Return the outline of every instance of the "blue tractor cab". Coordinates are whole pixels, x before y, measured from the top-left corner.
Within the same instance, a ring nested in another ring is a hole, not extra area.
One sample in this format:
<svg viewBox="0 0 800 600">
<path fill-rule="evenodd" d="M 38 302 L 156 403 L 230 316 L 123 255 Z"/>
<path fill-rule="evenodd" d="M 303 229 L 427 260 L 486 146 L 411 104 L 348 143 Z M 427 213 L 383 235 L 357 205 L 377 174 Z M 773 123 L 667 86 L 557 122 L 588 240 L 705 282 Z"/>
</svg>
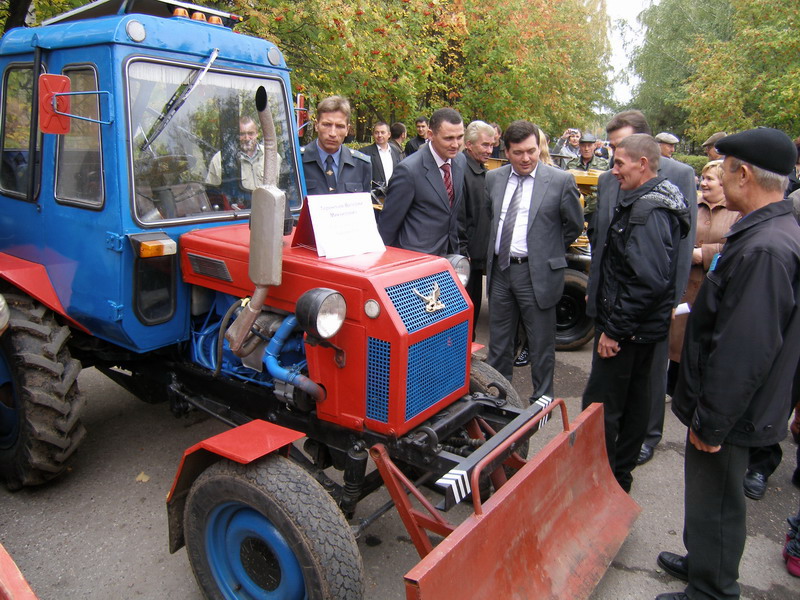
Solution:
<svg viewBox="0 0 800 600">
<path fill-rule="evenodd" d="M 47 21 L 41 27 L 13 29 L 0 40 L 0 71 L 2 75 L 2 128 L 0 132 L 0 265 L 4 278 L 92 336 L 136 352 L 147 352 L 189 337 L 190 312 L 205 300 L 191 297 L 190 288 L 179 278 L 176 244 L 180 235 L 191 230 L 248 220 L 251 190 L 242 174 L 240 127 L 259 122 L 253 100 L 259 86 L 266 89 L 278 140 L 279 182 L 291 207 L 300 207 L 302 187 L 288 71 L 281 52 L 268 41 L 235 33 L 230 27 L 242 19 L 234 15 L 181 2 L 154 0 L 101 0 Z M 54 97 L 69 123 L 70 130 L 60 136 L 39 134 L 40 100 Z M 42 73 L 69 77 L 69 92 L 40 88 Z M 143 255 L 144 243 L 159 248 L 157 256 Z M 250 161 L 263 164 L 263 152 Z"/>
</svg>

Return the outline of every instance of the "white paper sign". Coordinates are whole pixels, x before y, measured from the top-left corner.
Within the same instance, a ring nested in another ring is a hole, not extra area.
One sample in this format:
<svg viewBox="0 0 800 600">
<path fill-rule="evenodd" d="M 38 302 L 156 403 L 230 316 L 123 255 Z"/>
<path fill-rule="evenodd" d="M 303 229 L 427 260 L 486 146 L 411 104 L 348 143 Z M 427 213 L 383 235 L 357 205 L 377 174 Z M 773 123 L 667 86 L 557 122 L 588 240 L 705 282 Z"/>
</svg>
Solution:
<svg viewBox="0 0 800 600">
<path fill-rule="evenodd" d="M 386 250 L 378 231 L 369 193 L 313 195 L 307 197 L 308 207 L 314 231 L 318 255 L 333 258 L 348 256 L 372 252 L 381 252 Z"/>
</svg>

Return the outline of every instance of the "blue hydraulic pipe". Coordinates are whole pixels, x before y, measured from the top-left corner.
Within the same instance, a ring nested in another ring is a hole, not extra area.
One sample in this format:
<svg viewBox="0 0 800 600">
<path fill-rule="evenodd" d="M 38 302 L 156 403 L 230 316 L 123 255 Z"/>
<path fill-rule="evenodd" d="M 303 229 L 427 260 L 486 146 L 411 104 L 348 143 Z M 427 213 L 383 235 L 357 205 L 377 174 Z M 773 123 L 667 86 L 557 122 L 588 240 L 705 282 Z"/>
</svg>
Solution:
<svg viewBox="0 0 800 600">
<path fill-rule="evenodd" d="M 279 364 L 278 357 L 284 345 L 298 323 L 295 315 L 288 315 L 269 342 L 266 348 L 264 362 L 270 375 L 274 378 L 292 385 L 310 395 L 317 402 L 325 401 L 326 395 L 325 390 L 312 380 L 299 372 L 288 370 Z"/>
</svg>

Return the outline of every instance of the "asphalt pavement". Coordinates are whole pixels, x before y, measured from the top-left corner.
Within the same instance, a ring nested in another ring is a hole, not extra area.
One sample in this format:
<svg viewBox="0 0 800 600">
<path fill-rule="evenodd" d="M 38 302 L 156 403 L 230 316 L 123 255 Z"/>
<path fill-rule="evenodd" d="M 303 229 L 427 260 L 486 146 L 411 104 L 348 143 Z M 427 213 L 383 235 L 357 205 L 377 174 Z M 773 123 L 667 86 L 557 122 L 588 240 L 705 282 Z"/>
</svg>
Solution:
<svg viewBox="0 0 800 600">
<path fill-rule="evenodd" d="M 90 368 L 78 380 L 88 402 L 84 421 L 89 433 L 66 474 L 47 486 L 13 493 L 0 489 L 0 538 L 42 600 L 115 600 L 142 599 L 199 600 L 202 596 L 194 581 L 184 549 L 173 555 L 168 554 L 165 500 L 184 448 L 225 429 L 218 421 L 198 415 L 175 419 L 166 404 L 144 404 Z M 685 430 L 668 411 L 664 438 L 651 462 L 635 470 L 632 494 L 643 510 L 632 531 L 590 600 L 648 600 L 663 592 L 683 590 L 683 584 L 660 571 L 654 563 L 659 550 L 682 551 L 681 535 L 683 506 L 682 464 Z M 749 600 L 787 600 L 800 598 L 800 580 L 787 575 L 781 556 L 787 516 L 797 512 L 800 491 L 789 482 L 794 465 L 795 446 L 789 439 L 783 443 L 784 461 L 770 480 L 765 499 L 748 502 L 748 539 L 741 567 L 742 598 Z M 402 577 L 418 558 L 397 514 L 392 511 L 377 521 L 358 542 L 365 564 L 367 600 L 400 600 L 405 598 Z M 566 399 L 570 413 L 576 416 L 590 367 L 591 347 L 587 346 L 575 352 L 557 353 L 556 394 Z M 514 385 L 523 396 L 530 392 L 527 369 L 515 369 Z M 358 508 L 361 518 L 387 499 L 383 489 Z M 485 321 L 481 319 L 478 341 L 486 340 Z M 544 431 L 554 432 L 559 426 L 552 421 Z"/>
</svg>

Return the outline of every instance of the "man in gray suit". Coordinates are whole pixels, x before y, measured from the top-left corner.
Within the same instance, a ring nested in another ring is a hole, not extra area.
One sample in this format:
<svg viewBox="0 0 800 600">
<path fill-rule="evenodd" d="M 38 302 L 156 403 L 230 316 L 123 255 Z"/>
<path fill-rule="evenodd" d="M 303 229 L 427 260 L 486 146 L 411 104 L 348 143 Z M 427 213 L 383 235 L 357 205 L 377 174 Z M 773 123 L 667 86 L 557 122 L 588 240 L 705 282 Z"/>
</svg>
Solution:
<svg viewBox="0 0 800 600">
<path fill-rule="evenodd" d="M 578 190 L 572 175 L 539 161 L 539 127 L 527 121 L 515 121 L 509 125 L 504 134 L 506 154 L 510 164 L 488 172 L 486 176 L 486 187 L 493 213 L 489 234 L 489 245 L 487 257 L 487 284 L 490 318 L 489 326 L 490 338 L 487 362 L 508 379 L 512 378 L 513 344 L 520 317 L 526 332 L 531 356 L 532 401 L 544 396 L 553 398 L 553 376 L 555 361 L 556 305 L 563 293 L 566 262 L 565 251 L 582 231 L 583 219 Z"/>
<path fill-rule="evenodd" d="M 465 245 L 459 234 L 459 213 L 461 209 L 466 158 L 459 152 L 464 136 L 464 125 L 460 114 L 452 108 L 442 108 L 434 112 L 430 120 L 429 143 L 422 146 L 415 153 L 398 163 L 389 183 L 383 209 L 378 220 L 379 233 L 386 245 L 442 256 L 451 253 L 465 253 Z"/>
<path fill-rule="evenodd" d="M 597 210 L 592 216 L 586 215 L 590 225 L 588 233 L 592 250 L 592 257 L 587 294 L 587 315 L 596 318 L 597 290 L 600 269 L 608 229 L 616 209 L 624 194 L 617 180 L 610 170 L 600 176 L 598 183 Z M 696 230 L 697 208 L 694 171 L 690 166 L 663 156 L 659 162 L 658 176 L 664 177 L 680 190 L 690 211 L 691 230 L 681 239 L 679 248 L 674 301 L 673 307 L 679 304 L 687 285 Z M 663 430 L 669 343 L 667 339 L 656 343 L 651 372 L 651 402 L 648 432 L 637 461 L 640 466 L 652 458 L 655 447 L 660 441 Z M 606 126 L 609 143 L 612 150 L 625 138 L 638 132 L 652 135 L 650 127 L 643 113 L 637 110 L 630 110 L 616 114 Z"/>
</svg>

